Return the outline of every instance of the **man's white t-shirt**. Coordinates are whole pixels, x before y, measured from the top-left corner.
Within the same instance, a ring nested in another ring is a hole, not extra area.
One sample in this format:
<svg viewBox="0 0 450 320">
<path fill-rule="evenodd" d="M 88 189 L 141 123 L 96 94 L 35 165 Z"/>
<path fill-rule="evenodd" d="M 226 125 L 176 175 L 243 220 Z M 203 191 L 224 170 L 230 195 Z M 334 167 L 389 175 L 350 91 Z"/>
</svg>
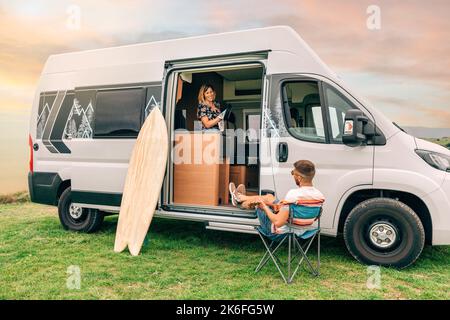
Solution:
<svg viewBox="0 0 450 320">
<path fill-rule="evenodd" d="M 323 194 L 316 188 L 312 186 L 303 186 L 305 187 L 301 187 L 294 189 L 289 190 L 286 195 L 284 199 L 288 202 L 292 202 L 293 203 L 299 200 L 323 200 L 324 198 Z"/>
<path fill-rule="evenodd" d="M 300 200 L 315 200 L 324 201 L 324 195 L 316 188 L 312 186 L 305 186 L 294 189 L 289 190 L 283 200 L 290 203 L 295 203 Z M 285 233 L 289 230 L 286 225 L 277 228 L 272 222 L 272 232 L 279 234 Z"/>
</svg>

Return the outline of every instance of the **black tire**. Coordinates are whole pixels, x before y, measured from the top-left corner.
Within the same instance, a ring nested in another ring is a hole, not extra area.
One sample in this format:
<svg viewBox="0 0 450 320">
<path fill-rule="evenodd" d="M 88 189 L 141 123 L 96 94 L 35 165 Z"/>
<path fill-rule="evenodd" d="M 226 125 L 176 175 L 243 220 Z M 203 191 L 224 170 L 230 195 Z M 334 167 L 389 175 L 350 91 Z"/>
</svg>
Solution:
<svg viewBox="0 0 450 320">
<path fill-rule="evenodd" d="M 97 231 L 101 226 L 104 219 L 104 214 L 98 210 L 94 209 L 89 209 L 83 208 L 81 214 L 78 218 L 74 218 L 70 213 L 71 197 L 71 188 L 69 187 L 62 193 L 58 203 L 58 212 L 60 221 L 64 229 L 69 230 L 90 233 Z"/>
<path fill-rule="evenodd" d="M 397 200 L 385 198 L 374 198 L 362 202 L 355 207 L 350 213 L 345 222 L 344 229 L 344 237 L 347 248 L 352 255 L 360 262 L 372 265 L 391 266 L 399 268 L 405 268 L 415 262 L 420 255 L 423 249 L 425 241 L 425 234 L 423 226 L 419 218 L 413 210 L 405 204 Z"/>
</svg>

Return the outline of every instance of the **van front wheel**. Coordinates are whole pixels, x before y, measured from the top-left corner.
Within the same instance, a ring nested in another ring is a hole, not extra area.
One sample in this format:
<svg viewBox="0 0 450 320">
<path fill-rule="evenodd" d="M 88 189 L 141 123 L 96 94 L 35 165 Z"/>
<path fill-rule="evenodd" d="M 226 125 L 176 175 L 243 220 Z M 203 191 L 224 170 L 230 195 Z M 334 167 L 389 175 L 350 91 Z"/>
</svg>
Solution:
<svg viewBox="0 0 450 320">
<path fill-rule="evenodd" d="M 64 229 L 88 233 L 94 232 L 98 230 L 103 222 L 104 216 L 99 210 L 83 208 L 76 206 L 72 203 L 71 196 L 71 188 L 69 187 L 62 193 L 58 203 L 58 212 L 60 221 Z"/>
<path fill-rule="evenodd" d="M 344 227 L 344 237 L 346 245 L 350 253 L 359 261 L 367 264 L 371 264 L 404 268 L 416 261 L 423 249 L 425 241 L 425 234 L 423 226 L 419 218 L 413 210 L 405 204 L 397 200 L 386 198 L 375 198 L 364 201 L 356 206 L 350 213 L 346 220 Z"/>
</svg>

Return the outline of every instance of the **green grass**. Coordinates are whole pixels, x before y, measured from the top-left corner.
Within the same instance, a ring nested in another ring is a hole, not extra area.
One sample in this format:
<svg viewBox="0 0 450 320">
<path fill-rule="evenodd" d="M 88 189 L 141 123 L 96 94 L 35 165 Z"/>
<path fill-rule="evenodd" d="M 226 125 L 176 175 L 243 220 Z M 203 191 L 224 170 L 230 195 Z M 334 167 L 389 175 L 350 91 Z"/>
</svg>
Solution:
<svg viewBox="0 0 450 320">
<path fill-rule="evenodd" d="M 0 299 L 450 299 L 450 246 L 426 247 L 420 259 L 411 267 L 405 270 L 381 268 L 381 289 L 368 289 L 366 283 L 368 278 L 367 267 L 354 260 L 347 252 L 342 239 L 324 238 L 322 245 L 322 275 L 317 279 L 302 270 L 291 285 L 284 285 L 272 263 L 255 275 L 254 269 L 263 253 L 263 246 L 257 236 L 205 230 L 202 224 L 188 222 L 154 219 L 148 235 L 150 239 L 139 257 L 133 257 L 127 252 L 116 254 L 113 249 L 117 216 L 107 217 L 100 232 L 93 234 L 82 234 L 63 230 L 58 221 L 56 207 L 27 203 L 0 204 Z M 81 274 L 81 289 L 67 289 L 67 268 L 72 265 L 80 266 Z"/>
<path fill-rule="evenodd" d="M 434 143 L 441 145 L 450 149 L 450 137 L 444 137 L 440 138 L 426 138 L 426 140 L 427 140 Z"/>
<path fill-rule="evenodd" d="M 28 202 L 31 200 L 27 191 L 20 191 L 12 194 L 0 195 L 0 204 L 15 203 L 21 203 Z"/>
</svg>

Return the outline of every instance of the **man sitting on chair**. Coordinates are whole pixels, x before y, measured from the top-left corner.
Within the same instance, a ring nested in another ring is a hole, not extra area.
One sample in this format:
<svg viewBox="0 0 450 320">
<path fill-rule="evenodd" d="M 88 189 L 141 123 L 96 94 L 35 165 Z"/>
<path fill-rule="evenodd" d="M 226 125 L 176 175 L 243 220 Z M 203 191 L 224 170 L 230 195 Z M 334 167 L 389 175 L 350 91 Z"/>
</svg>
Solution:
<svg viewBox="0 0 450 320">
<path fill-rule="evenodd" d="M 233 203 L 240 203 L 243 208 L 247 208 L 257 207 L 256 211 L 261 226 L 267 234 L 282 234 L 288 231 L 286 224 L 289 218 L 289 204 L 298 204 L 314 210 L 321 206 L 324 201 L 324 197 L 322 193 L 313 186 L 313 179 L 315 175 L 315 166 L 310 160 L 300 160 L 294 163 L 294 168 L 291 173 L 298 188 L 289 190 L 284 199 L 280 201 L 276 199 L 273 195 L 269 194 L 262 196 L 248 196 L 241 190 L 245 189 L 240 186 L 236 189 L 233 184 L 230 184 L 230 191 L 231 195 L 234 199 Z M 309 225 L 313 223 L 315 219 L 295 219 L 295 215 L 292 223 L 300 225 Z"/>
</svg>

